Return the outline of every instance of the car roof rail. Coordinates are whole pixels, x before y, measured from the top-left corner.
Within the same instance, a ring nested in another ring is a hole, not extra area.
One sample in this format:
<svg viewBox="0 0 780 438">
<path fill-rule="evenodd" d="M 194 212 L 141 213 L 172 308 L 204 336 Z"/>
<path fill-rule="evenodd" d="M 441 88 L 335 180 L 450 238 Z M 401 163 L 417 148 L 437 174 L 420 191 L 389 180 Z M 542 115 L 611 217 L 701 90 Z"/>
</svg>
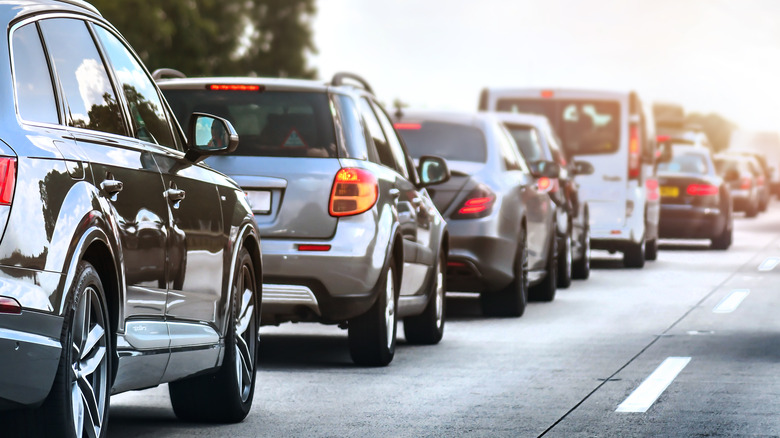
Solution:
<svg viewBox="0 0 780 438">
<path fill-rule="evenodd" d="M 83 0 L 57 0 L 57 1 L 84 8 L 98 15 L 102 16 L 99 10 L 93 5 Z"/>
<path fill-rule="evenodd" d="M 365 79 L 353 73 L 345 72 L 337 72 L 333 77 L 331 81 L 331 86 L 337 86 L 344 85 L 344 79 L 349 79 L 357 82 L 367 91 L 372 94 L 374 93 L 371 87 Z"/>
<path fill-rule="evenodd" d="M 164 79 L 165 77 L 176 78 L 188 78 L 185 74 L 177 70 L 169 68 L 160 68 L 155 70 L 152 74 L 152 78 L 156 81 L 157 80 Z"/>
</svg>

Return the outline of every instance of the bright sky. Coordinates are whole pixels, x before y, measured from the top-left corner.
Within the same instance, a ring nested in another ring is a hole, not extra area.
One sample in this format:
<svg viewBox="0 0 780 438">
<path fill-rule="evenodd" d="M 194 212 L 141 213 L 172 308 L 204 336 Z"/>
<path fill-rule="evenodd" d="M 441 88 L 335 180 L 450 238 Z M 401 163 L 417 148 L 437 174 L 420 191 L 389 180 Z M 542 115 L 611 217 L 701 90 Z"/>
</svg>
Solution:
<svg viewBox="0 0 780 438">
<path fill-rule="evenodd" d="M 689 111 L 718 112 L 747 129 L 780 130 L 780 1 L 774 0 L 319 0 L 314 39 L 319 51 L 311 60 L 325 80 L 338 71 L 352 71 L 368 79 L 380 99 L 388 104 L 397 98 L 415 107 L 475 110 L 480 89 L 485 86 L 556 86 L 637 90 L 643 99 L 679 102 Z"/>
</svg>

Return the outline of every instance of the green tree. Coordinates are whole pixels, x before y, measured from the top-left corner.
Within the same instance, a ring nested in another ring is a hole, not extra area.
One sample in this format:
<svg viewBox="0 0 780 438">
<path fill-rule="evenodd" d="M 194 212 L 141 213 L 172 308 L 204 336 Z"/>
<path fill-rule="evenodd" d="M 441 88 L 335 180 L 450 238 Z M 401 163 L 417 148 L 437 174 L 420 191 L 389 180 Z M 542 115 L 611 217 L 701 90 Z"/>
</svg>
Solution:
<svg viewBox="0 0 780 438">
<path fill-rule="evenodd" d="M 728 148 L 730 139 L 732 133 L 738 126 L 734 123 L 719 114 L 715 113 L 701 114 L 703 113 L 691 113 L 686 115 L 686 126 L 697 125 L 706 133 L 714 151 L 716 152 L 724 150 Z"/>
<path fill-rule="evenodd" d="M 177 69 L 190 76 L 225 75 L 256 75 L 312 78 L 317 72 L 307 65 L 307 55 L 317 52 L 312 40 L 311 19 L 316 12 L 315 0 L 165 0 L 91 0 L 102 13 L 127 39 L 150 69 L 165 67 Z"/>
</svg>

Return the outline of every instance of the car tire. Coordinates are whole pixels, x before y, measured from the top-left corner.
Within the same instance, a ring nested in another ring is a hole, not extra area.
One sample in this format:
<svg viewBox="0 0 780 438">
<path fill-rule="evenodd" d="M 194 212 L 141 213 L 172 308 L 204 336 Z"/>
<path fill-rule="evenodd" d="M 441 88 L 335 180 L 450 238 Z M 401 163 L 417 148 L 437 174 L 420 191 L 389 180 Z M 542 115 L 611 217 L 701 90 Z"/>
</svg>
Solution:
<svg viewBox="0 0 780 438">
<path fill-rule="evenodd" d="M 644 268 L 646 257 L 645 255 L 646 243 L 644 239 L 639 243 L 630 243 L 624 252 L 623 259 L 624 266 L 628 268 Z"/>
<path fill-rule="evenodd" d="M 590 230 L 586 220 L 586 229 L 582 234 L 580 245 L 582 249 L 582 254 L 580 258 L 573 261 L 572 272 L 573 279 L 585 279 L 589 278 L 590 272 L 591 251 Z"/>
<path fill-rule="evenodd" d="M 745 211 L 745 216 L 749 218 L 752 218 L 757 216 L 759 212 L 758 203 L 759 202 L 755 200 L 749 204 Z"/>
<path fill-rule="evenodd" d="M 105 437 L 107 433 L 113 354 L 111 328 L 103 286 L 97 271 L 89 262 L 81 261 L 77 268 L 76 279 L 66 308 L 62 334 L 62 353 L 51 391 L 44 403 L 37 412 L 32 435 L 49 436 L 53 433 L 68 438 L 86 436 Z"/>
<path fill-rule="evenodd" d="M 242 248 L 239 254 L 234 281 L 225 341 L 225 352 L 223 362 L 218 371 L 214 373 L 176 381 L 169 384 L 170 397 L 175 415 L 182 420 L 195 422 L 234 423 L 242 421 L 248 414 L 252 405 L 256 381 L 258 343 L 259 303 L 258 283 L 253 261 L 248 251 Z"/>
<path fill-rule="evenodd" d="M 542 282 L 533 286 L 529 290 L 529 297 L 531 301 L 535 301 L 550 302 L 554 300 L 557 288 L 557 280 L 558 276 L 557 272 L 558 264 L 558 249 L 557 238 L 550 239 L 551 240 L 546 267 L 547 272 Z"/>
<path fill-rule="evenodd" d="M 363 366 L 387 366 L 393 359 L 396 345 L 397 323 L 397 291 L 398 287 L 394 259 L 391 257 L 379 281 L 380 289 L 376 301 L 366 313 L 350 320 L 348 324 L 348 337 L 350 354 L 354 363 Z"/>
<path fill-rule="evenodd" d="M 514 278 L 510 284 L 501 290 L 493 292 L 481 292 L 480 297 L 482 311 L 485 316 L 502 317 L 519 317 L 523 315 L 527 306 L 528 298 L 528 270 L 527 243 L 525 230 L 521 231 L 520 242 L 517 249 L 513 266 Z"/>
<path fill-rule="evenodd" d="M 657 260 L 658 252 L 658 239 L 652 239 L 646 242 L 645 253 L 645 260 L 649 261 L 653 261 Z"/>
<path fill-rule="evenodd" d="M 563 244 L 559 251 L 557 259 L 557 269 L 558 277 L 556 287 L 562 289 L 566 289 L 571 285 L 572 279 L 572 267 L 573 263 L 572 258 L 573 257 L 572 252 L 572 237 L 570 233 L 567 234 L 562 241 Z"/>
<path fill-rule="evenodd" d="M 727 250 L 731 245 L 733 237 L 733 229 L 727 226 L 720 235 L 711 239 L 711 243 L 710 248 L 717 250 Z"/>
<path fill-rule="evenodd" d="M 425 309 L 422 314 L 415 316 L 408 317 L 404 319 L 404 332 L 407 342 L 412 344 L 433 345 L 439 343 L 443 337 L 446 314 L 446 304 L 445 300 L 446 286 L 446 255 L 441 250 L 436 265 L 434 268 L 431 280 L 429 299 Z"/>
</svg>

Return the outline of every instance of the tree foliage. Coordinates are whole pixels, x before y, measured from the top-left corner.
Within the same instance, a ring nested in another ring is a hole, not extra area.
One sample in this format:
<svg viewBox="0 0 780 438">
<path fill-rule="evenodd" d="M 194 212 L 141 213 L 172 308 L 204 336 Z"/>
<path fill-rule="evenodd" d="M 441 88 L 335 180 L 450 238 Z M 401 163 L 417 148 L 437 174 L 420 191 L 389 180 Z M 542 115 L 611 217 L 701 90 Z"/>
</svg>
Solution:
<svg viewBox="0 0 780 438">
<path fill-rule="evenodd" d="M 317 72 L 307 65 L 307 55 L 317 52 L 312 40 L 311 18 L 316 14 L 315 0 L 91 0 L 108 20 L 112 22 L 125 37 L 150 69 L 166 67 L 177 69 L 190 76 L 227 75 L 251 75 L 313 78 Z"/>
<path fill-rule="evenodd" d="M 732 132 L 739 126 L 719 114 L 715 113 L 701 114 L 703 113 L 691 113 L 686 115 L 686 125 L 690 126 L 697 125 L 706 133 L 714 151 L 716 152 L 724 150 L 728 148 Z"/>
</svg>

